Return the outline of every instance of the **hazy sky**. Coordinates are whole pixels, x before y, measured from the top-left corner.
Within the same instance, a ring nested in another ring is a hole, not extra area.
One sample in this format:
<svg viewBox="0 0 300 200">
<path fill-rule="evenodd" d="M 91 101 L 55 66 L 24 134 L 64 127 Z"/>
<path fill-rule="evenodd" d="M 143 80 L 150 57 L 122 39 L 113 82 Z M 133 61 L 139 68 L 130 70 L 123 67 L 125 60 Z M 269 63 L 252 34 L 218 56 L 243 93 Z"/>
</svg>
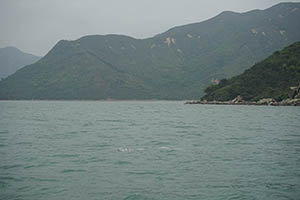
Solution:
<svg viewBox="0 0 300 200">
<path fill-rule="evenodd" d="M 0 47 L 11 46 L 15 46 L 24 51 L 39 55 L 44 55 L 61 39 L 73 40 L 81 37 L 85 35 L 96 34 L 123 34 L 139 38 L 150 37 L 176 26 L 195 22 L 199 22 L 212 17 L 223 11 L 227 10 L 239 12 L 243 12 L 255 9 L 264 9 L 281 2 L 291 2 L 283 0 L 0 0 Z M 294 1 L 293 2 L 300 2 L 300 0 Z"/>
</svg>

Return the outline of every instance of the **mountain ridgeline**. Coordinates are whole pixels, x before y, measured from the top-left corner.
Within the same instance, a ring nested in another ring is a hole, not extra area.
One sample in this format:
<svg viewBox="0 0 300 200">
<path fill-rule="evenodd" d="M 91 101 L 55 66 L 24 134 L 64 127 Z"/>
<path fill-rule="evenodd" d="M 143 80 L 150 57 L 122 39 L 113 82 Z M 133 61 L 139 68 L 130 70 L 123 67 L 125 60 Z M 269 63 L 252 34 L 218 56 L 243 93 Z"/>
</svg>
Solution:
<svg viewBox="0 0 300 200">
<path fill-rule="evenodd" d="M 244 100 L 251 101 L 257 101 L 264 98 L 272 98 L 279 101 L 289 98 L 291 92 L 290 87 L 300 86 L 300 42 L 297 42 L 286 48 L 281 51 L 277 51 L 272 55 L 263 61 L 258 63 L 240 75 L 239 75 L 228 80 L 226 79 L 221 80 L 219 84 L 208 87 L 205 91 L 207 94 L 201 99 L 210 101 L 214 100 L 221 101 L 226 101 L 231 100 L 240 95 Z"/>
<path fill-rule="evenodd" d="M 224 12 L 213 18 L 203 22 L 173 28 L 164 33 L 145 39 L 135 39 L 130 37 L 118 35 L 95 36 L 86 36 L 74 41 L 63 40 L 57 43 L 53 49 L 44 57 L 36 63 L 25 67 L 0 82 L 0 99 L 88 99 L 92 100 L 103 99 L 193 99 L 201 97 L 205 88 L 213 81 L 231 77 L 239 74 L 250 67 L 255 63 L 265 58 L 275 51 L 300 40 L 300 3 L 282 3 L 265 10 L 256 10 L 245 13 Z"/>
<path fill-rule="evenodd" d="M 0 48 L 0 78 L 4 78 L 16 72 L 20 68 L 30 64 L 34 63 L 40 59 L 40 57 L 27 53 L 23 52 L 18 49 L 14 47 L 7 47 L 3 48 Z"/>
</svg>

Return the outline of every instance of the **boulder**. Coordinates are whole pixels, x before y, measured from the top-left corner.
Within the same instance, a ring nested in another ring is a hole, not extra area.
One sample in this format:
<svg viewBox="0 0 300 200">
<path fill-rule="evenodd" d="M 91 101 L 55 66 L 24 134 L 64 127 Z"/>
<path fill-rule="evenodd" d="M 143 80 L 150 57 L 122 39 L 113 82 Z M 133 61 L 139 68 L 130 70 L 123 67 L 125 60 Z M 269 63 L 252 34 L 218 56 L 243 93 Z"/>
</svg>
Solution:
<svg viewBox="0 0 300 200">
<path fill-rule="evenodd" d="M 300 106 L 300 98 L 298 99 L 286 99 L 280 102 L 279 105 L 286 106 Z"/>
<path fill-rule="evenodd" d="M 295 99 L 291 100 L 291 105 L 296 106 L 300 106 L 300 97 L 299 99 Z"/>
<path fill-rule="evenodd" d="M 272 98 L 264 98 L 260 100 L 256 103 L 259 105 L 272 105 L 278 103 Z"/>
<path fill-rule="evenodd" d="M 243 102 L 243 99 L 240 95 L 238 96 L 231 101 L 231 103 L 235 104 Z"/>
</svg>

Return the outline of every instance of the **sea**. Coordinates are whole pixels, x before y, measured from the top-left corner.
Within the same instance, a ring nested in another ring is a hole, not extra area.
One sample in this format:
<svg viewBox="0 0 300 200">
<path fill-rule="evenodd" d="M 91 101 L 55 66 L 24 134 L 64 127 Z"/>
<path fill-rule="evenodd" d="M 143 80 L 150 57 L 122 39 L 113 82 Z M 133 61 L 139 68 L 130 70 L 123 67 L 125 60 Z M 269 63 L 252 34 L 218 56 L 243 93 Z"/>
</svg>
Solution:
<svg viewBox="0 0 300 200">
<path fill-rule="evenodd" d="M 281 200 L 300 200 L 300 107 L 283 107 L 232 105 L 186 105 L 181 101 L 0 101 L 0 200 L 58 200 L 62 199 L 73 200 L 231 200 L 260 200 L 264 199 Z"/>
</svg>

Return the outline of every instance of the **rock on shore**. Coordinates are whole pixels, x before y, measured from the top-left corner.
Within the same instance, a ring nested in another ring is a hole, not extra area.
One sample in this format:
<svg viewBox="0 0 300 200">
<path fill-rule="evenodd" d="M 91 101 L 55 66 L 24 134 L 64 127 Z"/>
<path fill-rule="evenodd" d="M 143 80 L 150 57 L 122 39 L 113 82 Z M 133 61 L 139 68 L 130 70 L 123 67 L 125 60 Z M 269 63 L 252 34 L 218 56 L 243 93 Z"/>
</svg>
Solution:
<svg viewBox="0 0 300 200">
<path fill-rule="evenodd" d="M 266 98 L 268 99 L 262 99 L 256 102 L 254 101 L 238 101 L 238 102 L 231 100 L 233 101 L 218 101 L 194 100 L 185 102 L 185 104 L 204 104 L 221 105 L 256 105 L 260 106 L 264 105 L 273 106 L 300 106 L 300 98 L 298 99 L 286 99 L 282 101 L 278 102 L 273 99 L 272 99 Z"/>
<path fill-rule="evenodd" d="M 223 105 L 259 105 L 278 106 L 300 106 L 300 84 L 299 86 L 291 87 L 290 88 L 292 92 L 289 96 L 290 98 L 282 100 L 283 101 L 277 102 L 275 99 L 271 98 L 265 98 L 261 99 L 258 101 L 246 101 L 239 95 L 235 98 L 233 100 L 227 101 L 216 101 L 198 100 L 194 100 L 186 102 L 185 104 L 204 104 Z"/>
</svg>

